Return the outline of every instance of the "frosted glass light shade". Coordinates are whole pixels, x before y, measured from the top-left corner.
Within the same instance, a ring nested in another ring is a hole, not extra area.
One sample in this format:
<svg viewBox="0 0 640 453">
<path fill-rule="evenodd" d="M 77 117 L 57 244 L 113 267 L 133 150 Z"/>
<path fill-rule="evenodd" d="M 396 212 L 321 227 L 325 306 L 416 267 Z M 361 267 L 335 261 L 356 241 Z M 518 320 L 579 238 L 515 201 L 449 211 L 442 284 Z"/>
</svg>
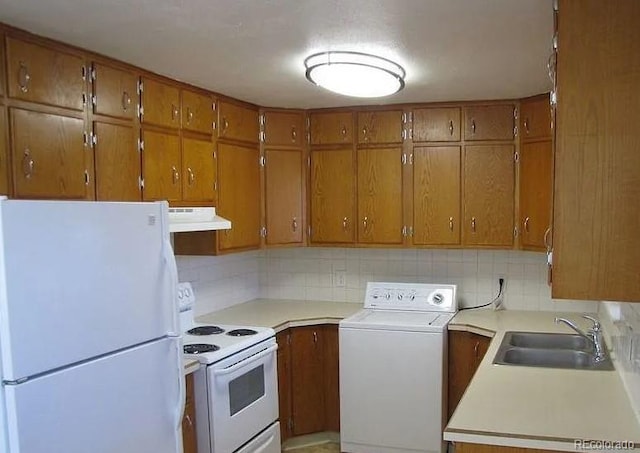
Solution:
<svg viewBox="0 0 640 453">
<path fill-rule="evenodd" d="M 337 52 L 325 52 L 312 55 L 305 59 L 306 76 L 309 81 L 328 90 L 344 95 L 363 98 L 388 96 L 401 90 L 404 86 L 405 71 L 401 66 L 387 59 L 363 53 L 335 51 Z"/>
</svg>

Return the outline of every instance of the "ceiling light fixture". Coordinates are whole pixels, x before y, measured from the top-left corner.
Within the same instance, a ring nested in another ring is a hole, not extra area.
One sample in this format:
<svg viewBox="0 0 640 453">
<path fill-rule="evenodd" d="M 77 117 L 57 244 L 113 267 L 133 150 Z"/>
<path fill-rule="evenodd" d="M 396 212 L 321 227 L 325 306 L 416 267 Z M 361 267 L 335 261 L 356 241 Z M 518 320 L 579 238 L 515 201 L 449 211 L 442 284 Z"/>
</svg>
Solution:
<svg viewBox="0 0 640 453">
<path fill-rule="evenodd" d="M 358 52 L 336 51 L 330 51 L 311 55 L 305 59 L 306 76 L 309 81 L 328 90 L 344 95 L 363 98 L 388 96 L 401 90 L 405 84 L 404 80 L 406 75 L 405 71 L 401 66 L 390 60 L 373 55 Z"/>
</svg>

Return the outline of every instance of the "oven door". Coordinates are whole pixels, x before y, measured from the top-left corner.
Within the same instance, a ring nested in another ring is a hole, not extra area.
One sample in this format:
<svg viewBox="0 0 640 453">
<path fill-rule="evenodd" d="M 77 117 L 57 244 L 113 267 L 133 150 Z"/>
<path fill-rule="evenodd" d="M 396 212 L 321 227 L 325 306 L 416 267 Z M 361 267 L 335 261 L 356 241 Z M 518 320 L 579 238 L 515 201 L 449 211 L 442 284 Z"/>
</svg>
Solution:
<svg viewBox="0 0 640 453">
<path fill-rule="evenodd" d="M 276 356 L 277 345 L 274 337 L 264 342 L 249 348 L 208 367 L 208 379 L 211 384 L 209 393 L 210 423 L 213 451 L 218 452 L 234 452 L 275 421 L 278 417 L 277 373 Z"/>
</svg>

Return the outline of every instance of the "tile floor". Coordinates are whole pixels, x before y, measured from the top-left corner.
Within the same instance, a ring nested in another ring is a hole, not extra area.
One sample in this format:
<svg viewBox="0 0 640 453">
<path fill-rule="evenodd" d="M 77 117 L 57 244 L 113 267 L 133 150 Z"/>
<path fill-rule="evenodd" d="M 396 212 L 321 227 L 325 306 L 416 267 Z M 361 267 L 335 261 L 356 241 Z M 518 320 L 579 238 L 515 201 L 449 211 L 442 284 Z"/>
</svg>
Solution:
<svg viewBox="0 0 640 453">
<path fill-rule="evenodd" d="M 295 453 L 340 453 L 339 444 L 331 442 L 327 443 L 309 446 L 287 450 L 288 452 Z"/>
</svg>

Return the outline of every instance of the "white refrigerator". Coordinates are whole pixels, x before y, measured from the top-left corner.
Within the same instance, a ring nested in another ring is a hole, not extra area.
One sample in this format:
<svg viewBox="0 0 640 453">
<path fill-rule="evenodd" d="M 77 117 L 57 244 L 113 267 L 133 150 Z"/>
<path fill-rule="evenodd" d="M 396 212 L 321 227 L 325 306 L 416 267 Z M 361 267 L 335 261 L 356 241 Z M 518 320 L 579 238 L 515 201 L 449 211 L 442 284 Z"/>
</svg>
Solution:
<svg viewBox="0 0 640 453">
<path fill-rule="evenodd" d="M 176 302 L 177 268 L 170 242 L 167 203 L 122 203 L 0 200 L 0 360 L 2 384 L 0 395 L 0 453 L 182 453 L 181 421 L 184 408 L 184 383 L 181 343 Z"/>
</svg>

